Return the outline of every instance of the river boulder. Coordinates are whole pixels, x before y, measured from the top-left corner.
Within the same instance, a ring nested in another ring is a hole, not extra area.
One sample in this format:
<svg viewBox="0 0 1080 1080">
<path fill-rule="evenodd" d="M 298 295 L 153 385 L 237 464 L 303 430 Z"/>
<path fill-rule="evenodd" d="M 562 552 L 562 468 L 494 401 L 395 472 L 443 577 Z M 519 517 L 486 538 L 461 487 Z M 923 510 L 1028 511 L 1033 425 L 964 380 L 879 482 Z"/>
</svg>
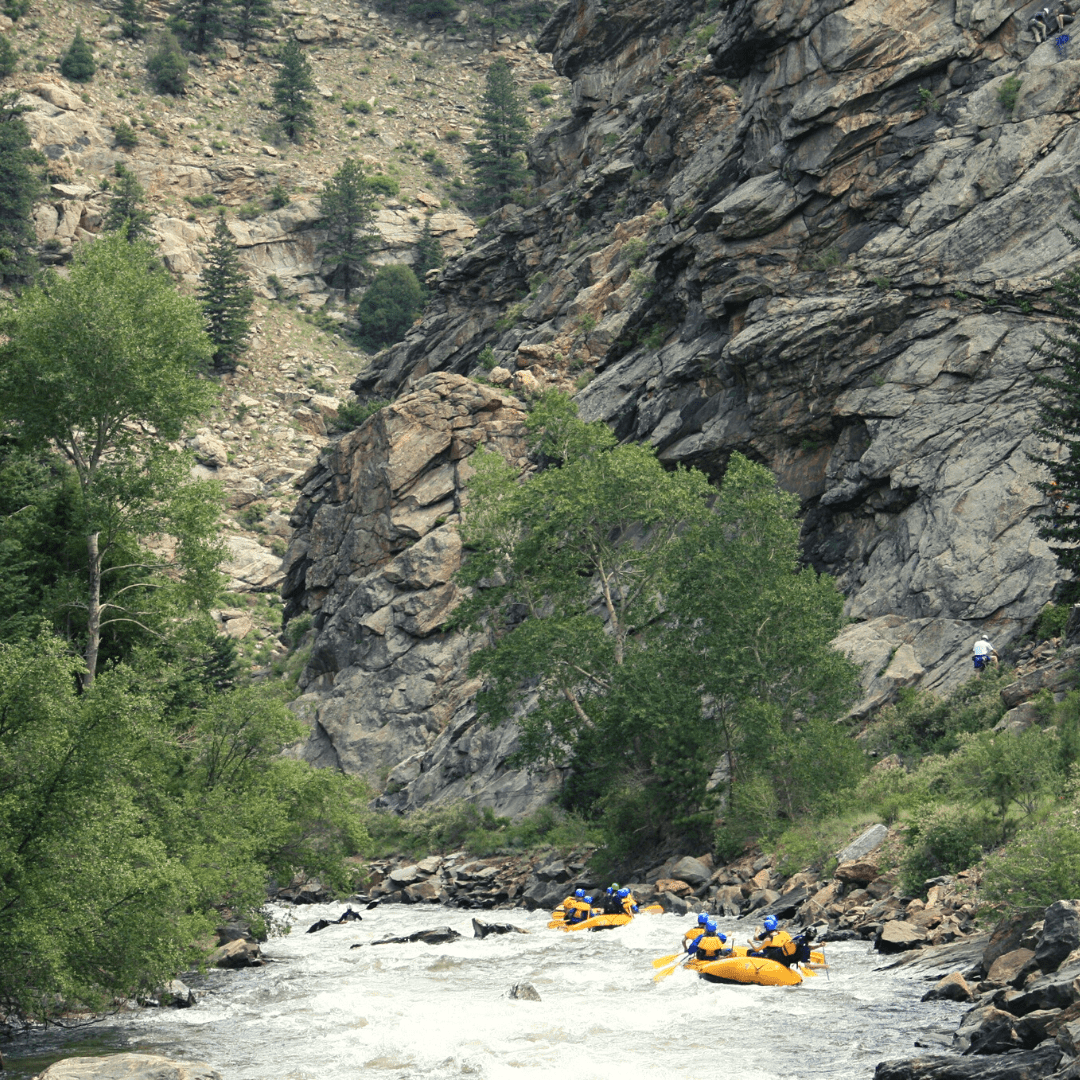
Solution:
<svg viewBox="0 0 1080 1080">
<path fill-rule="evenodd" d="M 926 943 L 928 935 L 926 930 L 907 921 L 897 919 L 884 923 L 874 942 L 875 948 L 881 953 L 893 953 L 918 948 Z"/>
<path fill-rule="evenodd" d="M 1080 902 L 1073 900 L 1058 900 L 1045 911 L 1044 926 L 1034 953 L 1034 961 L 1044 974 L 1056 971 L 1059 966 L 1080 944 Z"/>
<path fill-rule="evenodd" d="M 488 936 L 517 933 L 518 934 L 529 934 L 528 930 L 509 923 L 486 923 L 473 917 L 472 922 L 474 937 L 483 939 Z"/>
<path fill-rule="evenodd" d="M 122 1053 L 107 1056 L 66 1058 L 54 1063 L 41 1073 L 36 1080 L 222 1080 L 221 1074 L 205 1062 L 177 1061 L 158 1055 L 130 1053 Z"/>
<path fill-rule="evenodd" d="M 409 935 L 389 938 L 373 941 L 371 945 L 398 944 L 420 942 L 430 945 L 444 944 L 459 939 L 462 935 L 448 926 L 444 926 L 415 932 Z"/>
</svg>

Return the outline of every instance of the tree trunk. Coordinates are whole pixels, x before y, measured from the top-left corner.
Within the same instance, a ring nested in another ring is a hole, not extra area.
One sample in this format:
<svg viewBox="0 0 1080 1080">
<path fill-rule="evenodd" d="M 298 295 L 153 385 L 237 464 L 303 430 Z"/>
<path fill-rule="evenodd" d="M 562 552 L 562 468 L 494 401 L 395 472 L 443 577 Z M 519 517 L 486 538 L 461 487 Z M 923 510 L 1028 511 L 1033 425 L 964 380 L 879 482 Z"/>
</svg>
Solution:
<svg viewBox="0 0 1080 1080">
<path fill-rule="evenodd" d="M 101 555 L 99 549 L 99 532 L 90 533 L 87 540 L 89 581 L 88 612 L 87 632 L 88 636 L 85 656 L 86 670 L 81 677 L 83 688 L 88 689 L 92 686 L 95 678 L 100 640 L 100 626 L 101 612 L 100 603 L 101 581 Z"/>
</svg>

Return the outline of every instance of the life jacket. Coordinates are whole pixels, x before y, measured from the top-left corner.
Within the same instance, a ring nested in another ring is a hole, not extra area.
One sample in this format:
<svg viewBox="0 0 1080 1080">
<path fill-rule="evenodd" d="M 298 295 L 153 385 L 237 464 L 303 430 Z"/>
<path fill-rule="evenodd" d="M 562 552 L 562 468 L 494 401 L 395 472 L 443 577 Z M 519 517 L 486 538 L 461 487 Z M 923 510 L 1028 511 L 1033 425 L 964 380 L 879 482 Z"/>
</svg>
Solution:
<svg viewBox="0 0 1080 1080">
<path fill-rule="evenodd" d="M 724 946 L 718 937 L 714 935 L 703 936 L 698 942 L 696 949 L 696 958 L 700 960 L 716 960 L 723 954 Z"/>
<path fill-rule="evenodd" d="M 795 962 L 798 949 L 798 944 L 787 931 L 777 930 L 768 935 L 762 943 L 761 952 L 765 957 L 779 961 L 788 965 Z"/>
<path fill-rule="evenodd" d="M 587 919 L 591 916 L 591 906 L 583 900 L 579 900 L 575 898 L 572 901 L 571 907 L 567 909 L 568 912 L 565 921 L 574 923 L 581 922 Z"/>
<path fill-rule="evenodd" d="M 562 901 L 556 910 L 562 909 L 564 916 L 568 916 L 573 907 L 576 903 L 577 898 L 572 893 Z"/>
</svg>

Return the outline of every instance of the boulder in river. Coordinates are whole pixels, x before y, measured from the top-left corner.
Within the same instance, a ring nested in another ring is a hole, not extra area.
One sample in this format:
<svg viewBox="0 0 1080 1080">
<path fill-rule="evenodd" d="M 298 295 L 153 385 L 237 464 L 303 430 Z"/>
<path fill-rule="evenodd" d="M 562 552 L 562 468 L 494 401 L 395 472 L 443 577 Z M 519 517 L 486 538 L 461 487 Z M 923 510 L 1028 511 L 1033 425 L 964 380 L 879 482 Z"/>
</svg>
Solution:
<svg viewBox="0 0 1080 1080">
<path fill-rule="evenodd" d="M 53 1063 L 35 1080 L 222 1080 L 221 1074 L 204 1062 L 176 1061 L 157 1055 L 129 1053 L 122 1053 L 108 1056 L 67 1058 Z"/>
<path fill-rule="evenodd" d="M 259 966 L 264 964 L 258 944 L 241 939 L 236 939 L 221 946 L 210 955 L 208 963 L 216 967 L 230 969 Z"/>
<path fill-rule="evenodd" d="M 447 943 L 463 937 L 460 933 L 447 926 L 425 929 L 406 936 L 376 940 L 371 945 L 396 944 L 419 942 L 434 945 Z"/>
<path fill-rule="evenodd" d="M 499 935 L 513 933 L 528 934 L 529 931 L 509 923 L 486 923 L 473 917 L 472 924 L 475 938 L 484 938 L 490 935 Z"/>
<path fill-rule="evenodd" d="M 512 999 L 523 1000 L 540 1001 L 541 997 L 534 987 L 529 983 L 517 983 L 508 992 L 508 997 Z"/>
<path fill-rule="evenodd" d="M 1051 1075 L 1058 1066 L 1063 1055 L 1061 1050 L 1051 1042 L 1031 1051 L 1009 1054 L 999 1058 L 975 1057 L 959 1057 L 955 1055 L 927 1055 L 916 1058 L 878 1063 L 873 1080 L 1041 1080 Z"/>
<path fill-rule="evenodd" d="M 968 1002 L 972 1001 L 975 995 L 961 973 L 953 972 L 943 978 L 921 998 L 922 1001 L 945 1000 Z"/>
<path fill-rule="evenodd" d="M 905 920 L 892 920 L 885 923 L 875 940 L 875 948 L 881 953 L 893 953 L 918 948 L 927 942 L 927 931 Z"/>
</svg>

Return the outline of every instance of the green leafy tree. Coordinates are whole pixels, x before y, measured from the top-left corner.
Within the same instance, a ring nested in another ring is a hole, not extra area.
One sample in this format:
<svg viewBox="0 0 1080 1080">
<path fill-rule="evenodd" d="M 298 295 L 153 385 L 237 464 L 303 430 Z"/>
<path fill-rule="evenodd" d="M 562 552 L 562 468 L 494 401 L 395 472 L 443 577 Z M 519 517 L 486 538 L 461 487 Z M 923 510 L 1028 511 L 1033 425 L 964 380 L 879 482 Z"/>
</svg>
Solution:
<svg viewBox="0 0 1080 1080">
<path fill-rule="evenodd" d="M 313 105 L 307 96 L 316 88 L 310 66 L 296 40 L 290 40 L 280 53 L 281 71 L 272 85 L 274 103 L 277 107 L 279 120 L 286 137 L 295 143 L 302 139 L 304 132 L 314 127 Z"/>
<path fill-rule="evenodd" d="M 0 34 L 0 78 L 7 78 L 17 70 L 18 60 L 18 53 L 7 34 Z"/>
<path fill-rule="evenodd" d="M 113 169 L 118 182 L 112 188 L 111 199 L 103 226 L 106 232 L 121 232 L 129 242 L 134 243 L 145 237 L 152 216 L 143 207 L 145 192 L 133 172 L 126 168 L 121 162 L 117 162 Z"/>
<path fill-rule="evenodd" d="M 771 771 L 788 786 L 774 802 L 772 814 L 801 812 L 829 782 L 811 776 L 823 719 L 852 695 L 853 671 L 827 644 L 841 624 L 842 599 L 831 582 L 799 567 L 797 508 L 766 470 L 734 455 L 718 499 L 703 474 L 690 470 L 665 471 L 647 446 L 618 446 L 605 425 L 579 422 L 568 398 L 546 394 L 530 417 L 534 448 L 550 465 L 523 483 L 497 453 L 477 451 L 461 535 L 471 552 L 460 579 L 478 590 L 457 617 L 488 634 L 488 644 L 472 656 L 470 671 L 484 680 L 476 708 L 491 723 L 518 717 L 522 728 L 521 761 L 571 767 L 567 796 L 572 805 L 603 815 L 611 849 L 704 832 L 716 809 L 706 787 L 718 759 L 755 755 L 746 779 Z M 765 726 L 805 759 L 795 766 L 759 743 Z M 829 746 L 853 781 L 858 773 L 843 744 L 830 737 Z"/>
<path fill-rule="evenodd" d="M 271 0 L 234 0 L 232 11 L 233 23 L 237 36 L 242 43 L 250 42 L 258 30 L 271 26 L 274 7 Z"/>
<path fill-rule="evenodd" d="M 478 140 L 468 146 L 468 161 L 474 175 L 477 202 L 482 207 L 501 205 L 509 194 L 525 182 L 527 175 L 522 153 L 528 138 L 529 127 L 524 105 L 515 84 L 511 67 L 505 60 L 498 59 L 488 68 L 482 103 Z"/>
<path fill-rule="evenodd" d="M 382 267 L 360 301 L 357 312 L 361 327 L 361 338 L 368 347 L 377 348 L 400 340 L 423 308 L 423 291 L 412 269 L 404 265 L 397 264 Z"/>
<path fill-rule="evenodd" d="M 143 23 L 145 16 L 145 5 L 144 0 L 121 0 L 119 15 L 121 32 L 124 37 L 133 40 L 137 40 L 143 37 L 145 33 L 145 27 Z"/>
<path fill-rule="evenodd" d="M 34 237 L 32 214 L 35 200 L 43 190 L 42 169 L 46 159 L 32 148 L 30 135 L 22 116 L 24 109 L 18 103 L 18 94 L 10 94 L 0 99 L 0 279 L 10 282 L 26 280 L 32 272 L 34 263 L 31 253 Z"/>
<path fill-rule="evenodd" d="M 241 267 L 236 246 L 223 215 L 218 219 L 200 278 L 198 296 L 206 316 L 207 331 L 214 346 L 213 361 L 217 370 L 231 370 L 245 350 L 250 330 L 250 313 L 254 297 L 247 275 Z"/>
<path fill-rule="evenodd" d="M 3 7 L 3 12 L 14 22 L 30 11 L 31 0 L 4 0 Z"/>
<path fill-rule="evenodd" d="M 329 264 L 336 268 L 336 276 L 341 278 L 347 304 L 355 276 L 370 266 L 370 255 L 380 237 L 374 226 L 376 200 L 373 192 L 365 177 L 362 165 L 354 158 L 348 157 L 330 179 L 325 181 L 320 197 L 320 207 L 327 230 L 327 238 L 321 247 Z"/>
<path fill-rule="evenodd" d="M 61 74 L 66 78 L 75 82 L 86 83 L 92 79 L 96 71 L 96 65 L 90 47 L 83 37 L 81 27 L 77 26 L 74 38 L 61 58 L 60 65 Z"/>
<path fill-rule="evenodd" d="M 164 31 L 159 37 L 156 48 L 147 60 L 147 68 L 159 93 L 165 93 L 175 96 L 183 96 L 186 92 L 188 63 L 175 36 L 170 31 Z"/>
<path fill-rule="evenodd" d="M 416 246 L 414 265 L 414 271 L 419 281 L 423 284 L 429 270 L 441 268 L 444 264 L 445 260 L 441 246 L 432 232 L 431 225 L 431 216 L 425 219 L 424 227 Z"/>
<path fill-rule="evenodd" d="M 205 53 L 224 32 L 224 20 L 227 4 L 224 0 L 182 0 L 175 15 L 169 21 L 170 26 L 182 31 L 194 52 Z"/>
<path fill-rule="evenodd" d="M 69 602 L 86 616 L 78 633 L 85 663 L 83 685 L 91 686 L 96 676 L 103 628 L 115 623 L 132 624 L 153 635 L 156 623 L 210 600 L 217 590 L 219 496 L 214 485 L 190 482 L 187 457 L 171 448 L 188 423 L 205 412 L 214 400 L 214 388 L 202 375 L 212 351 L 198 301 L 179 296 L 150 247 L 115 235 L 78 248 L 68 277 L 56 278 L 30 290 L 4 318 L 5 343 L 0 354 L 0 384 L 4 419 L 26 447 L 56 447 L 75 474 L 78 502 L 75 511 L 85 547 L 85 574 Z M 171 566 L 141 553 L 140 542 L 162 532 L 177 538 L 177 557 Z M 143 574 L 113 592 L 110 579 L 122 571 Z M 130 551 L 134 557 L 114 568 L 107 562 L 115 551 Z"/>
</svg>

